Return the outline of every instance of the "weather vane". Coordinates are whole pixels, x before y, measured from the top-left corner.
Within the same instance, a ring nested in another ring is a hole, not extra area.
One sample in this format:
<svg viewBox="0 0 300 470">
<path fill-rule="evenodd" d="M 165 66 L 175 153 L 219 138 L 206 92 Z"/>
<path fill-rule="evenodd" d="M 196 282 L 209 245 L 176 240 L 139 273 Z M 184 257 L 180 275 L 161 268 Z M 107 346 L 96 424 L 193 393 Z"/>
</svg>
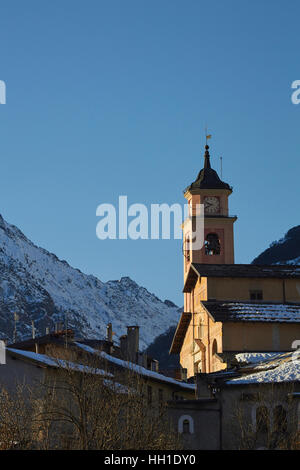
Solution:
<svg viewBox="0 0 300 470">
<path fill-rule="evenodd" d="M 206 142 L 206 146 L 207 144 L 208 138 L 209 140 L 212 136 L 212 135 L 207 133 L 207 127 L 205 127 L 205 132 Z"/>
</svg>

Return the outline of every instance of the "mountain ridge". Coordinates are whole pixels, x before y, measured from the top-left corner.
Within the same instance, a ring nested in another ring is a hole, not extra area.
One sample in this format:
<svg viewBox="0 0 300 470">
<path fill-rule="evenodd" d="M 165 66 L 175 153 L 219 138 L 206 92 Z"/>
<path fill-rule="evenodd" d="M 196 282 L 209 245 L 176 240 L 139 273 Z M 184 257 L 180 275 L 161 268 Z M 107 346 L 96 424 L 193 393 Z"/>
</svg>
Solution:
<svg viewBox="0 0 300 470">
<path fill-rule="evenodd" d="M 44 334 L 46 327 L 53 329 L 56 322 L 61 322 L 74 329 L 77 335 L 101 338 L 105 336 L 106 324 L 111 321 L 117 338 L 126 332 L 126 325 L 140 325 L 141 348 L 147 347 L 155 337 L 177 323 L 180 309 L 169 300 L 162 301 L 127 276 L 120 279 L 104 282 L 92 275 L 85 274 L 65 261 L 30 241 L 19 228 L 6 222 L 0 214 L 0 334 L 11 341 L 13 337 L 14 321 L 14 311 L 20 318 L 17 324 L 18 340 L 31 335 L 32 328 L 31 321 L 33 320 L 38 334 Z"/>
<path fill-rule="evenodd" d="M 257 264 L 261 265 L 266 264 L 289 264 L 294 265 L 300 264 L 300 224 L 288 230 L 284 237 L 278 240 L 271 243 L 270 246 L 254 259 L 251 264 Z"/>
</svg>

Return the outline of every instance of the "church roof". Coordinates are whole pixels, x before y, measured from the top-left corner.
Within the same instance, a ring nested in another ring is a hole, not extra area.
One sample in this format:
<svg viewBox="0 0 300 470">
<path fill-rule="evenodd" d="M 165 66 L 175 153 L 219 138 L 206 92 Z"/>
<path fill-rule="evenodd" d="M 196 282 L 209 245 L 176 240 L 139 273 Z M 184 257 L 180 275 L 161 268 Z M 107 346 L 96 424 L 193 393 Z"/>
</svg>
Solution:
<svg viewBox="0 0 300 470">
<path fill-rule="evenodd" d="M 183 191 L 185 192 L 189 190 L 204 189 L 226 189 L 232 191 L 232 189 L 230 185 L 222 181 L 219 177 L 216 171 L 211 168 L 210 160 L 209 147 L 208 145 L 205 146 L 204 163 L 204 167 L 199 173 L 196 180 Z"/>
<path fill-rule="evenodd" d="M 242 302 L 220 301 L 216 302 L 210 301 L 202 301 L 202 304 L 213 319 L 217 322 L 265 322 L 288 323 L 300 323 L 300 304 L 292 304 L 288 303 L 282 304 L 267 302 L 256 303 L 250 302 Z"/>
<path fill-rule="evenodd" d="M 243 301 L 201 301 L 201 303 L 211 318 L 216 322 L 255 322 L 288 323 L 300 323 L 300 304 L 285 303 L 263 302 L 259 303 Z M 176 330 L 173 339 L 169 354 L 179 354 L 181 350 L 188 327 L 192 317 L 192 313 L 188 312 L 183 312 L 180 319 Z"/>
<path fill-rule="evenodd" d="M 241 277 L 264 278 L 300 278 L 300 265 L 263 265 L 241 264 L 215 264 L 217 265 L 207 264 L 193 263 L 192 266 L 199 275 L 206 277 Z"/>
<path fill-rule="evenodd" d="M 190 322 L 192 314 L 189 312 L 183 312 L 180 319 L 176 329 L 170 349 L 169 354 L 179 354 Z"/>
<path fill-rule="evenodd" d="M 183 291 L 188 292 L 192 289 L 199 276 L 204 277 L 220 277 L 243 278 L 259 278 L 296 279 L 300 279 L 300 265 L 264 265 L 242 264 L 216 264 L 192 263 L 190 267 Z"/>
</svg>

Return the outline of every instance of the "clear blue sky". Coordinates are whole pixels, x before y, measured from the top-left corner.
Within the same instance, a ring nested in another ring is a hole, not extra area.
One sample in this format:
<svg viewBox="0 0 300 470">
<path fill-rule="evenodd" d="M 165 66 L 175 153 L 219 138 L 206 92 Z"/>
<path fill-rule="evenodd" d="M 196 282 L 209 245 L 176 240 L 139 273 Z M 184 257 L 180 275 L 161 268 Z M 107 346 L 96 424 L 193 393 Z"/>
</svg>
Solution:
<svg viewBox="0 0 300 470">
<path fill-rule="evenodd" d="M 94 274 L 104 281 L 127 275 L 159 296 L 182 304 L 182 258 L 180 241 L 99 241 L 95 234 L 97 205 L 104 202 L 116 203 L 119 195 L 128 195 L 129 203 L 183 202 L 182 190 L 194 179 L 202 166 L 205 122 L 213 136 L 211 143 L 212 164 L 219 171 L 219 155 L 223 157 L 223 179 L 235 188 L 230 200 L 230 212 L 239 216 L 235 226 L 236 263 L 248 263 L 274 240 L 282 237 L 289 228 L 299 224 L 299 184 L 300 162 L 299 139 L 300 107 L 291 103 L 291 83 L 300 77 L 299 29 L 300 1 L 253 0 L 217 1 L 189 0 L 86 0 L 22 1 L 2 0 L 0 16 L 1 78 L 7 84 L 7 105 L 0 105 L 0 157 L 1 165 L 0 212 L 8 222 L 16 224 L 29 238 L 85 272 Z"/>
</svg>

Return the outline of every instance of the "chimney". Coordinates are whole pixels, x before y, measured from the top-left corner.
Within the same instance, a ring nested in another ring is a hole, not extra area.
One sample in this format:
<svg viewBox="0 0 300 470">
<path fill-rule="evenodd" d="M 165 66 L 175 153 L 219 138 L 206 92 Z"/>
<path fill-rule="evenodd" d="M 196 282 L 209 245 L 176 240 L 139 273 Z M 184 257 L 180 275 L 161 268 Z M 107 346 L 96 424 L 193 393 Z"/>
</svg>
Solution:
<svg viewBox="0 0 300 470">
<path fill-rule="evenodd" d="M 112 323 L 108 323 L 107 325 L 106 332 L 106 338 L 108 342 L 112 342 Z"/>
<path fill-rule="evenodd" d="M 127 335 L 122 335 L 120 338 L 120 347 L 121 355 L 124 360 L 127 360 L 128 358 L 128 350 L 127 343 L 128 343 L 127 339 Z"/>
<path fill-rule="evenodd" d="M 148 357 L 146 353 L 144 352 L 138 354 L 138 365 L 139 365 L 147 369 L 147 359 Z"/>
<path fill-rule="evenodd" d="M 196 376 L 196 398 L 209 398 L 212 396 L 211 391 L 209 387 L 207 375 L 206 373 L 197 373 Z"/>
<path fill-rule="evenodd" d="M 136 362 L 137 358 L 137 354 L 139 350 L 139 326 L 128 326 L 127 329 L 127 341 L 128 357 L 127 359 L 131 362 L 137 363 Z"/>
<path fill-rule="evenodd" d="M 187 368 L 181 368 L 181 380 L 183 381 L 187 381 Z"/>
</svg>

